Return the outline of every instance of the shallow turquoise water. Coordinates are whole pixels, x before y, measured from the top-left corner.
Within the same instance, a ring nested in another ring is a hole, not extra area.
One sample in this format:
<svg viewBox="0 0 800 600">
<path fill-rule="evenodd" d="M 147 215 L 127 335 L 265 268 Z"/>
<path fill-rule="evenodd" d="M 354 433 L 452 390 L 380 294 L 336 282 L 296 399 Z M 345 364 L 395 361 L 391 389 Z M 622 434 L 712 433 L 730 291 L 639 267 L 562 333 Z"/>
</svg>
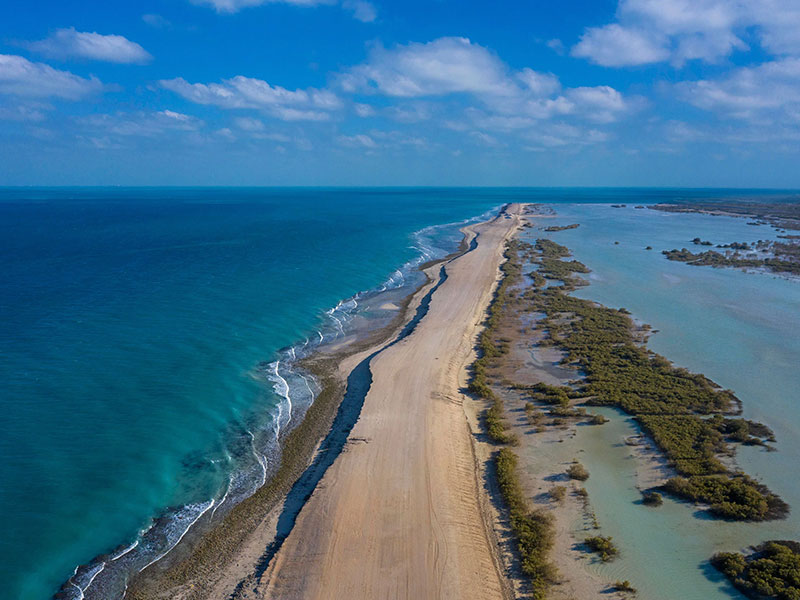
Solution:
<svg viewBox="0 0 800 600">
<path fill-rule="evenodd" d="M 458 240 L 457 227 L 423 228 L 465 220 L 508 201 L 583 202 L 650 202 L 743 194 L 724 190 L 388 189 L 370 190 L 260 189 L 114 189 L 0 189 L 0 436 L 0 516 L 0 598 L 38 600 L 50 597 L 78 566 L 105 552 L 119 557 L 126 545 L 138 542 L 138 548 L 118 559 L 137 569 L 175 542 L 192 520 L 258 484 L 270 462 L 275 426 L 291 424 L 281 380 L 289 381 L 295 402 L 308 402 L 313 384 L 284 369 L 277 378 L 271 369 L 289 346 L 336 333 L 339 322 L 354 315 L 354 293 L 400 282 L 411 273 L 402 264 L 451 249 Z M 793 416 L 782 423 L 775 413 L 784 409 L 796 381 L 771 377 L 770 386 L 784 385 L 785 394 L 753 402 L 724 360 L 694 365 L 708 351 L 702 345 L 719 332 L 693 327 L 691 342 L 680 355 L 681 341 L 657 349 L 741 392 L 748 413 L 776 427 L 781 454 L 744 456 L 746 464 L 783 494 L 773 458 L 797 457 Z M 615 290 L 613 267 L 627 264 L 618 256 L 639 257 L 631 241 L 604 254 L 595 252 L 594 228 L 587 226 L 571 241 L 608 284 L 598 281 L 591 291 Z M 761 310 L 764 321 L 742 327 L 737 319 L 735 302 L 717 326 L 735 325 L 724 343 L 733 344 L 744 331 L 763 346 L 757 359 L 770 364 L 786 355 L 780 339 L 768 340 L 772 313 Z M 661 260 L 653 252 L 640 267 L 631 267 L 634 279 L 650 268 L 662 268 L 695 285 L 686 291 L 702 299 L 706 277 L 730 280 L 729 292 L 743 279 L 737 274 L 695 270 Z M 669 317 L 672 306 L 640 292 L 637 302 L 619 299 L 647 320 L 666 329 L 653 344 L 666 344 L 682 331 Z M 65 595 L 79 598 L 79 587 L 102 584 L 110 569 L 99 574 L 100 561 L 81 571 Z M 793 302 L 788 288 L 774 282 L 773 304 Z M 598 223 L 623 214 L 597 211 Z M 588 217 L 585 208 L 561 205 Z M 159 514 L 171 517 L 150 529 Z M 755 360 L 747 352 L 737 360 Z M 664 233 L 682 225 L 676 220 Z"/>
<path fill-rule="evenodd" d="M 557 223 L 582 223 L 578 229 L 546 235 L 572 249 L 576 258 L 592 268 L 591 283 L 576 294 L 612 307 L 624 307 L 658 331 L 648 345 L 680 366 L 705 374 L 724 387 L 733 389 L 743 402 L 745 417 L 766 423 L 776 431 L 778 453 L 770 453 L 751 447 L 738 450 L 739 465 L 781 495 L 795 510 L 786 520 L 757 524 L 728 523 L 710 519 L 691 505 L 667 500 L 661 509 L 646 508 L 637 502 L 641 496 L 635 488 L 635 461 L 622 440 L 634 432 L 633 422 L 618 416 L 605 427 L 580 428 L 575 443 L 587 448 L 580 456 L 592 475 L 586 486 L 604 534 L 614 536 L 623 556 L 609 565 L 592 566 L 612 579 L 629 579 L 645 598 L 658 599 L 708 600 L 740 597 L 706 562 L 715 551 L 742 549 L 767 539 L 800 539 L 800 481 L 794 476 L 800 459 L 800 339 L 800 283 L 767 274 L 694 267 L 664 259 L 660 250 L 693 246 L 689 240 L 698 236 L 716 243 L 774 238 L 777 232 L 767 227 L 748 226 L 745 219 L 696 215 L 678 215 L 626 207 L 557 205 Z"/>
</svg>

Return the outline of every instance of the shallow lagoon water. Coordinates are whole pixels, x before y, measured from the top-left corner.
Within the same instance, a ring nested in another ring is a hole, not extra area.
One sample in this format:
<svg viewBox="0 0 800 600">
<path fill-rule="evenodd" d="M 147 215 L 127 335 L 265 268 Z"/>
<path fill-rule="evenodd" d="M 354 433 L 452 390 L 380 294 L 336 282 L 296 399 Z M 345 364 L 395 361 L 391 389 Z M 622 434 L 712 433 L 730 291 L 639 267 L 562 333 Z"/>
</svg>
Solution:
<svg viewBox="0 0 800 600">
<path fill-rule="evenodd" d="M 660 250 L 693 246 L 690 240 L 697 236 L 718 243 L 776 238 L 773 228 L 749 226 L 746 219 L 689 214 L 673 214 L 644 209 L 580 205 L 557 205 L 558 218 L 540 221 L 543 225 L 581 223 L 579 229 L 543 234 L 572 249 L 574 256 L 592 269 L 591 284 L 575 293 L 610 307 L 626 307 L 637 319 L 660 331 L 651 337 L 649 347 L 679 365 L 704 374 L 722 386 L 734 390 L 743 403 L 744 417 L 767 423 L 776 432 L 778 452 L 769 453 L 755 447 L 739 447 L 738 464 L 783 497 L 794 509 L 788 519 L 762 523 L 730 523 L 712 519 L 692 505 L 667 499 L 661 508 L 649 508 L 637 503 L 641 496 L 635 486 L 635 461 L 623 438 L 636 432 L 633 421 L 611 410 L 612 421 L 602 427 L 580 427 L 574 443 L 585 448 L 580 457 L 592 475 L 586 485 L 603 534 L 613 536 L 623 555 L 611 564 L 590 566 L 612 579 L 629 579 L 650 600 L 711 600 L 742 597 L 707 564 L 715 551 L 739 550 L 767 539 L 800 539 L 800 481 L 794 476 L 800 458 L 800 343 L 800 282 L 769 274 L 691 266 L 666 260 Z M 541 236 L 544 232 L 533 230 L 528 235 Z"/>
</svg>

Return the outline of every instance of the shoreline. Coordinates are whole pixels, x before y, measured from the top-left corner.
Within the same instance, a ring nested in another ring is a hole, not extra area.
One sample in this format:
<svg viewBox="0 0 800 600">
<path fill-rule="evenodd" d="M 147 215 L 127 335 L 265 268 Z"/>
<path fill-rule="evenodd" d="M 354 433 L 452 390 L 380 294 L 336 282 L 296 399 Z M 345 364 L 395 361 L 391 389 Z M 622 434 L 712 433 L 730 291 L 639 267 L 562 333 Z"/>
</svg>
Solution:
<svg viewBox="0 0 800 600">
<path fill-rule="evenodd" d="M 424 303 L 447 277 L 443 267 L 475 247 L 477 235 L 466 232 L 458 251 L 442 259 L 414 267 L 426 274 L 426 280 L 390 308 L 398 312 L 375 330 L 331 342 L 326 352 L 318 350 L 294 363 L 311 373 L 322 388 L 298 425 L 279 438 L 285 456 L 262 488 L 231 510 L 251 501 L 251 506 L 236 515 L 234 526 L 214 536 L 215 529 L 224 529 L 229 514 L 204 532 L 202 520 L 168 558 L 149 568 L 141 579 L 155 575 L 156 581 L 140 583 L 133 578 L 127 598 L 147 599 L 244 598 L 271 598 L 276 577 L 283 576 L 269 564 L 280 548 L 273 548 L 275 533 L 288 505 L 286 496 L 320 456 L 362 452 L 376 441 L 375 437 L 344 433 L 344 446 L 336 452 L 322 447 L 344 403 L 348 377 L 358 368 L 401 340 L 402 335 Z M 497 495 L 491 458 L 499 446 L 486 442 L 480 416 L 487 404 L 462 392 L 459 399 L 467 419 L 480 515 L 499 577 L 502 597 L 511 597 L 510 586 L 519 584 L 518 555 L 508 531 L 502 500 Z M 557 539 L 551 555 L 556 562 L 573 556 L 571 565 L 581 567 L 576 578 L 608 584 L 607 577 L 586 566 L 594 559 L 571 544 L 580 541 L 580 523 L 593 515 L 590 503 L 577 494 L 580 484 L 569 481 L 566 501 L 558 503 L 546 496 L 554 481 L 537 474 L 534 478 L 540 493 L 532 500 L 557 514 Z M 635 463 L 636 488 L 640 491 L 658 487 L 674 473 L 664 455 L 637 424 L 638 443 L 629 448 Z M 547 368 L 557 362 L 553 347 L 541 346 L 533 358 L 537 378 L 551 385 L 568 385 Z M 540 445 L 555 445 L 575 435 L 576 423 L 537 434 Z M 552 589 L 552 598 L 595 597 L 573 587 L 570 581 Z M 516 408 L 506 413 L 511 429 L 526 434 L 525 413 Z M 324 472 L 296 507 L 295 519 L 311 497 L 330 488 L 329 481 L 320 485 Z M 546 449 L 537 459 L 539 468 L 555 472 L 568 463 L 552 461 Z M 462 367 L 457 378 L 459 390 L 467 387 L 467 370 Z M 608 598 L 612 592 L 598 588 L 595 592 Z M 725 464 L 728 469 L 735 470 L 735 463 Z M 297 431 L 306 426 L 308 435 Z M 214 586 L 198 590 L 209 582 Z M 467 225 L 461 231 L 475 228 Z M 290 463 L 284 473 L 284 462 Z"/>
<path fill-rule="evenodd" d="M 442 258 L 425 262 L 414 268 L 426 275 L 426 280 L 399 302 L 398 313 L 388 324 L 363 336 L 312 354 L 297 363 L 317 380 L 320 390 L 301 422 L 281 439 L 282 457 L 276 472 L 255 493 L 232 508 L 221 521 L 206 531 L 189 532 L 186 543 L 177 546 L 166 560 L 149 568 L 147 577 L 135 575 L 131 579 L 125 597 L 136 600 L 163 598 L 182 598 L 227 597 L 236 593 L 257 569 L 266 547 L 275 541 L 279 516 L 288 495 L 320 455 L 320 449 L 336 419 L 346 392 L 348 376 L 364 357 L 379 351 L 398 337 L 414 318 L 414 314 L 430 289 L 436 286 L 439 276 L 436 267 L 463 255 L 474 247 L 475 234 L 469 231 L 470 224 L 460 228 L 464 235 L 456 251 Z M 227 570 L 231 571 L 223 577 L 211 573 Z M 238 580 L 231 590 L 231 578 Z"/>
<path fill-rule="evenodd" d="M 247 597 L 326 597 L 465 597 L 508 598 L 503 580 L 481 509 L 478 477 L 458 380 L 471 360 L 475 339 L 498 278 L 504 240 L 519 227 L 514 206 L 491 221 L 466 227 L 480 236 L 471 251 L 446 262 L 447 278 L 432 296 L 428 315 L 420 321 L 414 334 L 376 354 L 370 362 L 372 383 L 346 449 L 323 478 L 299 516 L 295 529 Z"/>
<path fill-rule="evenodd" d="M 594 404 L 591 396 L 569 399 L 569 420 L 562 418 L 553 419 L 552 426 L 543 429 L 539 424 L 545 416 L 538 412 L 547 408 L 547 402 L 532 404 L 520 390 L 526 390 L 541 382 L 563 389 L 570 387 L 576 379 L 585 377 L 572 370 L 559 380 L 557 363 L 561 363 L 563 348 L 548 358 L 547 351 L 554 352 L 553 344 L 543 344 L 544 326 L 535 319 L 535 326 L 521 316 L 527 296 L 537 286 L 524 279 L 520 284 L 513 281 L 529 268 L 517 258 L 520 267 L 512 264 L 510 292 L 502 299 L 500 311 L 511 311 L 508 322 L 499 317 L 490 334 L 491 342 L 484 353 L 491 357 L 505 356 L 501 362 L 481 364 L 481 372 L 497 385 L 485 394 L 485 401 L 474 400 L 471 422 L 479 437 L 487 438 L 480 416 L 490 398 L 500 395 L 505 421 L 501 431 L 493 435 L 494 443 L 484 440 L 476 443 L 481 450 L 485 473 L 492 473 L 492 457 L 499 447 L 520 457 L 517 473 L 522 488 L 537 509 L 553 516 L 555 539 L 550 558 L 562 575 L 549 591 L 553 598 L 569 598 L 575 595 L 582 598 L 624 597 L 624 581 L 618 586 L 587 566 L 596 562 L 598 558 L 585 552 L 582 536 L 591 530 L 601 529 L 584 490 L 567 475 L 567 469 L 586 448 L 566 443 L 577 434 L 577 425 L 588 425 L 586 409 Z M 679 473 L 671 465 L 664 448 L 657 449 L 655 442 L 637 422 L 635 428 L 641 443 L 628 451 L 635 462 L 636 488 L 641 492 L 661 487 L 666 480 Z M 529 583 L 520 571 L 520 552 L 503 507 L 503 499 L 499 498 L 500 510 L 496 511 L 498 537 L 502 539 L 507 570 L 519 593 L 526 595 Z M 631 321 L 630 335 L 632 344 L 645 344 L 649 329 Z M 734 396 L 730 405 L 721 409 L 721 414 L 730 417 L 741 413 L 741 401 Z M 491 476 L 487 485 L 491 496 L 497 496 Z M 730 458 L 726 473 L 739 472 Z M 631 418 L 631 413 L 615 407 L 621 418 Z M 769 513 L 763 520 L 781 518 L 780 514 Z M 576 272 L 584 273 L 584 266 L 574 261 Z M 695 500 L 698 510 L 706 510 L 707 506 Z M 720 394 L 720 388 L 706 379 L 711 387 Z M 531 414 L 542 418 L 533 421 Z"/>
</svg>

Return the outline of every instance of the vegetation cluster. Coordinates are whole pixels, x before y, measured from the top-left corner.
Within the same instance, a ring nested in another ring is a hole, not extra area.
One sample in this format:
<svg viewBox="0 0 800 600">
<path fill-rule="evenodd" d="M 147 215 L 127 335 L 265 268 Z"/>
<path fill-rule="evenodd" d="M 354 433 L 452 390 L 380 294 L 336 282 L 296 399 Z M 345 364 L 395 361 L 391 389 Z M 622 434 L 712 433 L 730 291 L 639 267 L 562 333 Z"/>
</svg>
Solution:
<svg viewBox="0 0 800 600">
<path fill-rule="evenodd" d="M 613 588 L 614 590 L 622 592 L 636 593 L 637 590 L 632 585 L 628 580 L 624 580 L 620 581 L 619 580 L 614 583 Z"/>
<path fill-rule="evenodd" d="M 515 535 L 523 572 L 530 578 L 533 590 L 533 599 L 540 600 L 544 598 L 548 587 L 557 579 L 557 571 L 547 558 L 548 554 L 554 543 L 554 531 L 550 515 L 541 510 L 531 510 L 520 485 L 517 473 L 518 456 L 508 448 L 503 448 L 495 454 L 495 466 L 501 494 L 508 509 L 512 529 Z"/>
<path fill-rule="evenodd" d="M 692 200 L 691 204 L 666 204 L 650 205 L 651 209 L 667 212 L 684 213 L 700 213 L 723 214 L 746 217 L 757 218 L 760 223 L 767 223 L 787 229 L 800 229 L 800 203 L 797 196 L 784 198 L 783 200 L 792 200 L 775 203 L 767 203 L 736 200 L 730 201 L 709 201 L 705 202 Z"/>
<path fill-rule="evenodd" d="M 514 298 L 513 288 L 522 278 L 522 260 L 520 256 L 533 251 L 532 245 L 517 240 L 508 241 L 505 251 L 505 261 L 501 267 L 502 277 L 489 308 L 485 326 L 478 340 L 479 357 L 473 364 L 472 378 L 469 387 L 472 392 L 491 403 L 484 415 L 484 423 L 488 436 L 494 443 L 506 445 L 496 453 L 494 459 L 495 473 L 501 496 L 508 510 L 510 524 L 514 535 L 520 558 L 521 569 L 529 579 L 534 600 L 543 600 L 549 587 L 557 579 L 557 569 L 547 560 L 554 541 L 554 530 L 551 516 L 543 510 L 532 510 L 522 490 L 518 474 L 518 457 L 507 445 L 514 445 L 518 443 L 516 436 L 508 431 L 504 420 L 502 399 L 491 389 L 488 373 L 490 363 L 508 352 L 508 345 L 497 338 L 497 331 L 510 303 Z M 544 415 L 529 403 L 530 411 L 526 405 L 527 417 L 532 424 L 540 422 Z M 554 487 L 551 492 L 553 499 L 559 501 L 566 495 L 565 488 Z"/>
<path fill-rule="evenodd" d="M 773 257 L 762 258 L 742 257 L 739 253 L 723 254 L 717 251 L 711 250 L 699 253 L 693 253 L 685 248 L 681 249 L 666 250 L 662 252 L 668 260 L 683 262 L 693 266 L 710 266 L 719 268 L 726 267 L 750 269 L 764 268 L 777 273 L 786 273 L 800 276 L 800 245 L 776 243 L 772 244 Z"/>
<path fill-rule="evenodd" d="M 581 464 L 575 461 L 567 470 L 567 475 L 572 479 L 580 481 L 584 481 L 588 480 L 590 476 L 588 470 Z"/>
<path fill-rule="evenodd" d="M 663 498 L 661 494 L 655 491 L 650 490 L 643 493 L 643 497 L 642 501 L 644 505 L 654 507 L 661 506 L 663 503 Z"/>
<path fill-rule="evenodd" d="M 800 246 L 797 242 L 797 235 L 779 236 L 786 239 L 787 243 L 761 240 L 754 245 L 743 242 L 721 245 L 716 247 L 735 251 L 723 253 L 714 251 L 693 253 L 685 248 L 663 251 L 667 258 L 696 266 L 730 267 L 737 268 L 764 268 L 773 272 L 800 275 Z M 650 206 L 654 209 L 667 212 L 695 212 L 755 218 L 749 225 L 771 225 L 783 233 L 788 229 L 800 230 L 800 204 L 795 197 L 793 202 L 767 203 L 740 201 L 728 201 L 694 202 L 690 205 L 684 204 L 665 204 Z M 742 256 L 738 251 L 749 251 L 755 249 L 768 252 L 771 256 Z M 693 242 L 698 245 L 711 245 L 696 237 Z"/>
<path fill-rule="evenodd" d="M 602 561 L 607 562 L 613 560 L 619 552 L 616 546 L 614 545 L 611 537 L 598 536 L 594 536 L 585 539 L 585 543 L 591 552 L 598 554 Z"/>
<path fill-rule="evenodd" d="M 739 419 L 725 418 L 725 414 L 737 410 L 739 403 L 732 391 L 721 389 L 706 377 L 674 366 L 665 358 L 650 351 L 637 341 L 636 328 L 625 309 L 611 309 L 567 294 L 577 285 L 568 261 L 569 249 L 547 240 L 538 240 L 534 247 L 539 253 L 540 272 L 547 278 L 562 278 L 564 285 L 535 290 L 526 295 L 530 310 L 545 315 L 538 323 L 549 333 L 546 342 L 566 351 L 564 364 L 580 370 L 584 376 L 584 384 L 575 388 L 538 385 L 531 389 L 531 398 L 567 407 L 572 399 L 580 396 L 587 404 L 617 406 L 635 417 L 643 429 L 664 453 L 681 476 L 667 484 L 666 491 L 695 502 L 708 504 L 715 515 L 736 520 L 762 520 L 784 516 L 788 507 L 774 494 L 748 477 L 729 471 L 716 456 L 733 453 L 731 442 L 764 443 L 758 436 L 771 437 L 768 428 Z M 561 263 L 561 267 L 553 268 L 554 263 Z"/>
<path fill-rule="evenodd" d="M 772 436 L 766 427 L 727 415 L 738 408 L 738 401 L 731 391 L 722 389 L 703 376 L 679 368 L 643 347 L 642 337 L 625 310 L 607 308 L 568 294 L 586 281 L 578 275 L 590 272 L 586 266 L 571 257 L 569 249 L 548 239 L 539 239 L 532 245 L 515 239 L 507 243 L 502 277 L 489 308 L 485 328 L 478 340 L 479 358 L 474 362 L 470 390 L 490 403 L 483 417 L 487 433 L 493 442 L 504 446 L 495 455 L 496 478 L 508 513 L 524 573 L 530 578 L 535 598 L 542 598 L 557 576 L 547 557 L 553 543 L 553 527 L 547 512 L 532 510 L 520 485 L 516 454 L 507 446 L 518 444 L 517 436 L 508 430 L 502 398 L 492 387 L 496 382 L 490 373 L 510 351 L 510 342 L 499 333 L 520 310 L 541 314 L 539 325 L 548 335 L 543 343 L 559 347 L 566 353 L 563 363 L 580 371 L 581 377 L 566 386 L 553 386 L 542 383 L 531 386 L 508 385 L 524 391 L 531 401 L 524 406 L 528 423 L 539 428 L 546 416 L 536 405 L 547 404 L 555 425 L 567 417 L 587 417 L 586 409 L 573 407 L 576 402 L 619 407 L 638 419 L 642 427 L 671 461 L 679 474 L 664 490 L 689 500 L 710 505 L 713 513 L 727 518 L 757 520 L 773 518 L 786 512 L 783 502 L 763 486 L 744 475 L 728 471 L 717 455 L 732 453 L 730 443 L 761 443 Z M 617 553 L 610 539 L 597 536 L 591 543 L 605 560 Z M 569 477 L 584 481 L 590 474 L 577 462 L 569 468 Z M 522 288 L 523 265 L 535 262 L 537 269 L 527 274 L 535 285 Z M 558 485 L 549 492 L 553 501 L 560 502 L 566 496 L 566 489 Z M 654 491 L 648 503 L 656 504 L 662 496 Z"/>
<path fill-rule="evenodd" d="M 800 544 L 790 541 L 769 541 L 757 547 L 753 553 L 747 556 L 739 553 L 721 553 L 714 556 L 711 562 L 720 571 L 741 591 L 750 598 L 760 599 L 767 598 L 776 598 L 780 600 L 800 600 Z"/>
<path fill-rule="evenodd" d="M 488 437 L 496 443 L 516 445 L 518 442 L 513 434 L 508 432 L 503 417 L 503 406 L 501 400 L 490 387 L 487 372 L 489 361 L 508 352 L 507 346 L 496 340 L 496 332 L 508 304 L 511 299 L 510 290 L 521 279 L 522 273 L 519 252 L 526 246 L 518 240 L 508 241 L 504 255 L 506 260 L 501 267 L 502 277 L 489 308 L 484 330 L 480 334 L 478 342 L 479 358 L 472 364 L 472 376 L 469 386 L 470 391 L 491 403 L 484 415 L 484 420 Z"/>
<path fill-rule="evenodd" d="M 564 226 L 550 226 L 545 228 L 544 231 L 549 232 L 557 232 L 574 229 L 578 228 L 580 225 L 576 223 Z"/>
</svg>

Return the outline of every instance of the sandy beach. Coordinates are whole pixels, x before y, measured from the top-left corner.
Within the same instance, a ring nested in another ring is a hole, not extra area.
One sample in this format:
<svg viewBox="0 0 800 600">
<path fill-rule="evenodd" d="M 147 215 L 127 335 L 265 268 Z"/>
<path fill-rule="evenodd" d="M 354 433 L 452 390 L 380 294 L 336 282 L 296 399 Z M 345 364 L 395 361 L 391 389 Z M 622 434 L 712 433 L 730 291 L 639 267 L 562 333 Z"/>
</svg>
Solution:
<svg viewBox="0 0 800 600">
<path fill-rule="evenodd" d="M 512 206 L 507 214 L 472 228 L 478 236 L 477 248 L 446 264 L 447 278 L 433 296 L 428 313 L 411 336 L 379 353 L 371 362 L 373 382 L 345 452 L 337 459 L 300 513 L 297 524 L 250 597 L 269 598 L 506 598 L 507 594 L 489 530 L 481 515 L 479 488 L 470 434 L 458 384 L 474 353 L 474 339 L 496 283 L 505 239 L 519 227 L 519 206 Z"/>
<path fill-rule="evenodd" d="M 430 279 L 403 306 L 403 316 L 386 332 L 379 332 L 307 365 L 328 381 L 323 414 L 335 407 L 344 391 L 343 386 L 355 369 L 368 360 L 372 381 L 356 423 L 339 454 L 308 497 L 292 498 L 285 483 L 271 484 L 235 509 L 222 525 L 200 539 L 197 548 L 184 554 L 177 548 L 173 562 L 133 581 L 128 596 L 135 599 L 300 598 L 450 597 L 509 598 L 512 592 L 503 575 L 491 521 L 493 513 L 483 489 L 461 391 L 465 387 L 478 333 L 500 273 L 505 241 L 520 225 L 520 205 L 512 205 L 490 222 L 465 227 L 461 254 L 423 267 Z M 300 509 L 295 524 L 275 555 L 276 537 L 286 513 Z M 411 335 L 392 343 L 426 299 L 431 303 Z M 318 445 L 306 464 L 316 463 L 327 451 Z M 331 417 L 312 417 L 312 431 L 331 421 Z"/>
</svg>

